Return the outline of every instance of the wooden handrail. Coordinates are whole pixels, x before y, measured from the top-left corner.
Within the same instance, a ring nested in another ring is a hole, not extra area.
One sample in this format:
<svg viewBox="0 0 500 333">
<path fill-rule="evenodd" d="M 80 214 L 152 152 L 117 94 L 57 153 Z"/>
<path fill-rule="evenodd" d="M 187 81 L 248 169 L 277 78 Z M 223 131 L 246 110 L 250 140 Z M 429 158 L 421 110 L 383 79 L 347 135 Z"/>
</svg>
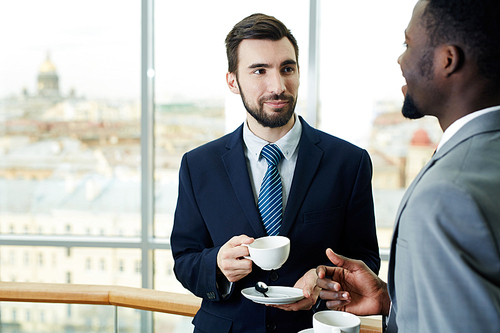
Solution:
<svg viewBox="0 0 500 333">
<path fill-rule="evenodd" d="M 193 317 L 201 306 L 201 299 L 191 294 L 184 294 L 140 288 L 102 285 L 62 284 L 15 282 L 0 282 L 0 301 L 19 302 L 30 302 L 53 303 L 109 305 L 180 315 Z M 362 318 L 361 333 L 382 333 L 380 319 Z"/>
<path fill-rule="evenodd" d="M 168 313 L 194 317 L 201 304 L 201 299 L 192 295 L 160 291 L 148 289 L 117 286 L 97 285 L 67 284 L 35 283 L 11 282 L 0 282 L 0 301 L 23 302 L 59 303 L 80 304 L 113 305 L 144 310 Z"/>
</svg>

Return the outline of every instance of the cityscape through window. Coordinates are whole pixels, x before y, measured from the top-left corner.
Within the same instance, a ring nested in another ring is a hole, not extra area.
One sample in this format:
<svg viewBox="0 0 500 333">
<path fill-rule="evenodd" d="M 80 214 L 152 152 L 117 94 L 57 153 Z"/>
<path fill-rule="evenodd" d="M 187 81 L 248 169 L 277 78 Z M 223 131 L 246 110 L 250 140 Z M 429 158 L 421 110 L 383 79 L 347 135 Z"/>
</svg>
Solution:
<svg viewBox="0 0 500 333">
<path fill-rule="evenodd" d="M 229 92 L 225 80 L 227 65 L 224 41 L 226 35 L 236 22 L 253 13 L 260 12 L 275 16 L 288 26 L 298 41 L 301 84 L 296 111 L 319 129 L 355 143 L 368 151 L 374 164 L 373 185 L 379 244 L 386 260 L 397 206 L 405 190 L 437 146 L 441 133 L 435 119 L 410 121 L 403 118 L 400 111 L 403 99 L 400 88 L 404 81 L 396 61 L 403 48 L 404 34 L 414 3 L 397 0 L 347 2 L 318 0 L 236 2 L 228 0 L 154 1 L 153 49 L 154 67 L 148 74 L 154 78 L 154 113 L 146 119 L 143 110 L 141 59 L 145 54 L 141 40 L 142 1 L 110 1 L 19 0 L 0 3 L 0 34 L 4 43 L 0 64 L 0 282 L 15 282 L 95 284 L 145 287 L 180 293 L 188 293 L 175 278 L 169 240 L 177 198 L 178 172 L 181 158 L 184 153 L 231 131 L 244 121 L 245 113 L 240 97 Z M 84 305 L 14 303 L 2 302 L 0 306 L 0 321 L 6 332 L 112 332 L 112 308 Z M 191 332 L 190 318 L 154 313 L 154 332 Z M 154 204 L 151 239 L 146 240 L 146 250 L 141 245 L 144 238 L 144 207 L 140 197 L 145 187 L 151 191 Z M 145 332 L 140 311 L 119 309 L 120 327 L 127 327 L 132 332 Z M 146 153 L 141 145 L 143 138 L 141 123 L 154 119 L 154 150 Z M 144 184 L 142 167 L 145 156 L 155 162 L 152 182 Z M 308 116 L 308 103 L 312 98 L 317 102 L 316 117 Z M 318 37 L 315 43 L 310 43 L 311 19 L 316 24 Z M 142 251 L 153 251 L 151 262 L 145 263 Z M 144 282 L 144 269 L 152 273 L 151 285 Z M 310 14 L 310 2 L 317 2 L 319 12 Z M 308 87 L 311 82 L 316 82 L 316 97 Z M 387 274 L 385 261 L 380 276 L 385 279 Z"/>
</svg>

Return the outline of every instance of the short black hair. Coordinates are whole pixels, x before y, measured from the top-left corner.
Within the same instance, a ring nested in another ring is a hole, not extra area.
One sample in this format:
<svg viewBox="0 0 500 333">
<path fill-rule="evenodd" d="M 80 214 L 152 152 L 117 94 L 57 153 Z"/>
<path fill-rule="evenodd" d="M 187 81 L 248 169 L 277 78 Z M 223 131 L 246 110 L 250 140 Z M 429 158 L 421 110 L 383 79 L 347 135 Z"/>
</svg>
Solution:
<svg viewBox="0 0 500 333">
<path fill-rule="evenodd" d="M 274 17 L 260 13 L 256 13 L 245 18 L 236 24 L 227 36 L 225 41 L 226 45 L 226 50 L 228 61 L 228 71 L 232 73 L 237 73 L 238 59 L 238 47 L 242 40 L 247 39 L 259 39 L 277 41 L 285 37 L 289 39 L 294 48 L 296 57 L 297 65 L 298 63 L 298 45 L 296 40 L 289 29 L 280 21 Z"/>
<path fill-rule="evenodd" d="M 500 85 L 500 0 L 420 0 L 427 1 L 427 5 L 422 16 L 423 22 L 428 34 L 432 48 L 443 43 L 459 43 L 464 45 L 465 52 L 474 58 L 478 66 L 480 75 Z"/>
</svg>

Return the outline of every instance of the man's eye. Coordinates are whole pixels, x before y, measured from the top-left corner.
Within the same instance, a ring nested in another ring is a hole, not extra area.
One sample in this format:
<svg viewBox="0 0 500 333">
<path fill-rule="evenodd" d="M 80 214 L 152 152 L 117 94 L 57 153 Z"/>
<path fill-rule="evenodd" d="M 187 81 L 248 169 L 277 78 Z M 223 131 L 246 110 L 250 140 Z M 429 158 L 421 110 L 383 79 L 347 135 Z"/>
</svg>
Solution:
<svg viewBox="0 0 500 333">
<path fill-rule="evenodd" d="M 265 69 L 258 69 L 253 72 L 256 74 L 265 74 Z"/>
<path fill-rule="evenodd" d="M 293 73 L 295 69 L 292 67 L 285 67 L 283 70 L 283 72 L 288 73 Z"/>
</svg>

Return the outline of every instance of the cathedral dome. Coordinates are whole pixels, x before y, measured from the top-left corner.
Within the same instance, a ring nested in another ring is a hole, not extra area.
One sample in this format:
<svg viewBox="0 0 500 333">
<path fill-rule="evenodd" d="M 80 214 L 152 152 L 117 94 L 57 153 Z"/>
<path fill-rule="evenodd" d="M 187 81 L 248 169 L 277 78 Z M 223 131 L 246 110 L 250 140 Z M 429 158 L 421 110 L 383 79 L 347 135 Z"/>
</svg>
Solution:
<svg viewBox="0 0 500 333">
<path fill-rule="evenodd" d="M 37 84 L 38 90 L 40 96 L 49 97 L 59 97 L 59 78 L 56 72 L 56 68 L 54 64 L 50 61 L 50 56 L 47 52 L 47 57 L 43 64 L 40 66 L 40 70 L 38 76 L 38 80 Z"/>
<path fill-rule="evenodd" d="M 47 55 L 47 57 L 45 61 L 40 67 L 39 73 L 54 73 L 56 72 L 56 68 L 54 64 L 51 61 L 49 55 Z"/>
</svg>

